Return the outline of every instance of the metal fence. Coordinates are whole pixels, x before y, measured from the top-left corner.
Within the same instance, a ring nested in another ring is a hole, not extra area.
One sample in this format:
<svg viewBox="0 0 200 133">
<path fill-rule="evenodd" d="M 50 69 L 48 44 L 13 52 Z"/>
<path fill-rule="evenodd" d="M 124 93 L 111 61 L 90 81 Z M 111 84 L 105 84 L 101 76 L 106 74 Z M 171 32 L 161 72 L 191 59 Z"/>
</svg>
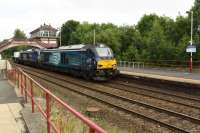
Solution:
<svg viewBox="0 0 200 133">
<path fill-rule="evenodd" d="M 24 98 L 26 103 L 30 101 L 32 106 L 32 113 L 33 113 L 37 110 L 35 109 L 39 110 L 46 120 L 47 122 L 47 133 L 54 131 L 55 133 L 66 132 L 61 129 L 60 124 L 57 123 L 57 125 L 56 125 L 56 121 L 52 119 L 52 111 L 51 113 L 53 102 L 55 106 L 56 104 L 56 108 L 59 112 L 61 109 L 65 112 L 71 112 L 76 118 L 80 120 L 88 127 L 87 131 L 90 133 L 106 133 L 106 131 L 101 128 L 93 122 L 71 107 L 66 103 L 62 100 L 56 96 L 46 88 L 32 78 L 26 73 L 21 69 L 16 67 L 17 68 L 12 69 L 7 71 L 7 78 L 18 86 L 19 90 L 21 94 Z M 38 91 L 42 92 L 43 99 L 43 103 L 41 105 L 41 102 L 38 102 L 36 94 Z M 63 116 L 58 119 L 62 119 L 64 115 Z M 78 123 L 77 126 L 79 126 Z"/>
<path fill-rule="evenodd" d="M 145 67 L 144 64 L 144 62 L 136 62 L 122 61 L 118 61 L 118 65 L 117 63 L 119 69 L 123 70 L 136 69 L 140 69 Z"/>
<path fill-rule="evenodd" d="M 178 70 L 182 70 L 180 71 L 186 70 L 184 71 L 188 70 L 189 64 L 189 62 L 187 61 L 168 60 L 153 60 L 155 61 L 151 60 L 147 61 L 148 60 L 143 60 L 139 61 L 132 62 L 128 61 L 118 61 L 118 66 L 119 70 L 123 70 L 127 71 L 135 69 L 153 69 L 151 68 L 159 69 L 163 69 Z M 193 61 L 193 68 L 196 70 L 200 70 L 200 61 Z"/>
</svg>

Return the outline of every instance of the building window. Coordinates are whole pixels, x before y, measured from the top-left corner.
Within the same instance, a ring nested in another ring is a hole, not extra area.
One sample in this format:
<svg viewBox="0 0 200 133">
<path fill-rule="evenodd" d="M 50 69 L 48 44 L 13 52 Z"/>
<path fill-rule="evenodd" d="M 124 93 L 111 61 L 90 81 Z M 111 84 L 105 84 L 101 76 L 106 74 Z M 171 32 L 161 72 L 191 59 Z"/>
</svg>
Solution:
<svg viewBox="0 0 200 133">
<path fill-rule="evenodd" d="M 55 37 L 56 35 L 57 34 L 53 31 L 50 31 L 50 35 L 51 37 Z"/>
<path fill-rule="evenodd" d="M 43 33 L 43 37 L 49 37 L 49 31 L 44 31 Z"/>
</svg>

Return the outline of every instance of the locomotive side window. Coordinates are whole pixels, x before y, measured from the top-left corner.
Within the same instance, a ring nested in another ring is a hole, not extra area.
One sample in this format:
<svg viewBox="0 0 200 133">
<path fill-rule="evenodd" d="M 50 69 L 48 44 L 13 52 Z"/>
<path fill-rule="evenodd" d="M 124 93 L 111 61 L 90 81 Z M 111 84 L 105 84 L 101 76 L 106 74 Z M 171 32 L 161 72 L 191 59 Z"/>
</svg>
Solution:
<svg viewBox="0 0 200 133">
<path fill-rule="evenodd" d="M 55 65 L 58 65 L 60 62 L 60 52 L 49 52 L 49 59 L 48 63 Z"/>
<path fill-rule="evenodd" d="M 41 53 L 40 56 L 40 61 L 44 61 L 44 53 Z"/>
<path fill-rule="evenodd" d="M 27 54 L 25 53 L 22 54 L 22 59 L 25 60 L 29 59 L 28 58 Z"/>
<path fill-rule="evenodd" d="M 46 64 L 49 60 L 49 53 L 44 53 L 44 61 Z"/>
<path fill-rule="evenodd" d="M 68 64 L 68 59 L 66 54 L 65 53 L 61 53 L 61 64 Z"/>
<path fill-rule="evenodd" d="M 67 53 L 67 55 L 69 58 L 68 63 L 70 64 L 68 65 L 72 65 L 79 66 L 81 63 L 81 52 L 79 51 L 71 51 Z"/>
</svg>

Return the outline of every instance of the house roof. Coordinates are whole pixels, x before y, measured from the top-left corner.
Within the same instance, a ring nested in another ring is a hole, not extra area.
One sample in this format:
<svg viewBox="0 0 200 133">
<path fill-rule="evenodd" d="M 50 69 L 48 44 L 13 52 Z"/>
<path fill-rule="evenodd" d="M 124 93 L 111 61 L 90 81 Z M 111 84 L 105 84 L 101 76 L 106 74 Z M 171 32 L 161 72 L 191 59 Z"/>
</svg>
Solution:
<svg viewBox="0 0 200 133">
<path fill-rule="evenodd" d="M 54 28 L 50 25 L 46 25 L 44 22 L 44 25 L 42 25 L 36 29 L 30 32 L 30 34 L 32 34 L 39 31 L 44 30 L 52 31 L 56 32 L 58 30 Z"/>
</svg>

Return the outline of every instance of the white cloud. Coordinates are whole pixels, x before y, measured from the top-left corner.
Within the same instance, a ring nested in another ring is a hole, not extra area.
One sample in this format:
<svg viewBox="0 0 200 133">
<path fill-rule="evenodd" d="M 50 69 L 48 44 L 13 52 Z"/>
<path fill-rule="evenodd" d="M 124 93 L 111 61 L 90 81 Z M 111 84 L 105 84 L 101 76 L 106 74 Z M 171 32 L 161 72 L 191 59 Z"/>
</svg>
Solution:
<svg viewBox="0 0 200 133">
<path fill-rule="evenodd" d="M 32 30 L 45 22 L 47 24 L 51 23 L 55 27 L 59 26 L 66 21 L 70 19 L 74 19 L 80 21 L 99 22 L 110 22 L 121 25 L 122 24 L 136 24 L 139 19 L 145 14 L 156 13 L 156 14 L 169 16 L 175 18 L 180 11 L 184 16 L 186 10 L 189 10 L 194 2 L 194 0 L 161 0 L 115 0 L 0 0 L 0 40 L 12 37 L 15 28 L 19 28 L 23 30 L 28 34 Z"/>
</svg>

